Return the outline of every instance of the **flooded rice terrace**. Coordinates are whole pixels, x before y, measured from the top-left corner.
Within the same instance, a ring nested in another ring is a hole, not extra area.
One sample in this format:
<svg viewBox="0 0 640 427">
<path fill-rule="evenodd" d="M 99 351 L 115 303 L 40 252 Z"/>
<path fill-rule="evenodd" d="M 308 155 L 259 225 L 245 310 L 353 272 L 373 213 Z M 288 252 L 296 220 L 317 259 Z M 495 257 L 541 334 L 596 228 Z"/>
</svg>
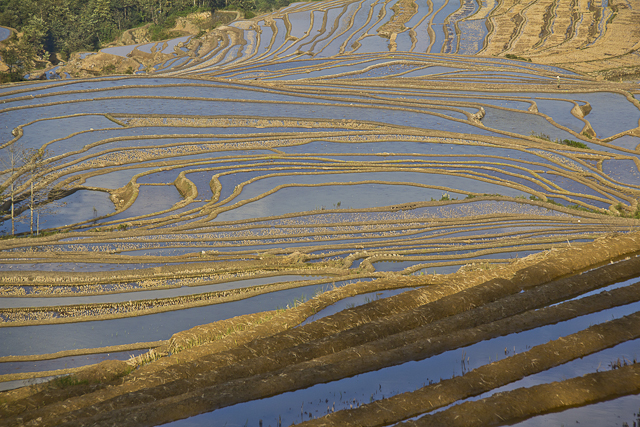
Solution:
<svg viewBox="0 0 640 427">
<path fill-rule="evenodd" d="M 638 84 L 611 84 L 558 67 L 476 54 L 491 37 L 482 23 L 489 12 L 473 4 L 418 2 L 403 32 L 392 29 L 395 1 L 296 3 L 273 14 L 231 24 L 225 39 L 214 44 L 186 37 L 163 43 L 107 49 L 105 53 L 124 56 L 136 50 L 167 54 L 153 74 L 21 83 L 0 90 L 0 150 L 4 193 L 0 266 L 0 388 L 7 400 L 0 425 L 15 425 L 32 420 L 49 425 L 68 423 L 201 426 L 370 425 L 540 425 L 600 421 L 611 426 L 638 421 L 639 286 L 640 108 Z"/>
</svg>

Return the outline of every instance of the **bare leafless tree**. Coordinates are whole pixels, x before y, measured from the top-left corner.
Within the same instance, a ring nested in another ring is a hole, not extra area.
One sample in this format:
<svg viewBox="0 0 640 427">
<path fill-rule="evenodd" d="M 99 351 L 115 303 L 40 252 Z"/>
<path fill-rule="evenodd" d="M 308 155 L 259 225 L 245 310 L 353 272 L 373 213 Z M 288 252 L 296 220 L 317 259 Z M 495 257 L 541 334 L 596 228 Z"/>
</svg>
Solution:
<svg viewBox="0 0 640 427">
<path fill-rule="evenodd" d="M 22 175 L 27 158 L 27 154 L 16 138 L 0 150 L 0 161 L 3 169 L 0 173 L 0 175 L 4 180 L 0 186 L 0 194 L 2 197 L 2 205 L 10 204 L 11 234 L 15 235 L 15 216 L 16 188 L 23 177 Z M 7 211 L 2 211 L 4 217 Z M 15 131 L 11 132 L 15 135 Z"/>
</svg>

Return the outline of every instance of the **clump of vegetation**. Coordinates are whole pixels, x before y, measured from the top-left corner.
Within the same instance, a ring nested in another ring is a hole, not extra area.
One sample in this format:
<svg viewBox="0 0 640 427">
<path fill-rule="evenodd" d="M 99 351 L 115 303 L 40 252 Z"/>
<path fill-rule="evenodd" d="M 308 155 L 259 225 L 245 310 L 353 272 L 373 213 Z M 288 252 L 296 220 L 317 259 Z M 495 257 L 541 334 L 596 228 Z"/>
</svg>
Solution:
<svg viewBox="0 0 640 427">
<path fill-rule="evenodd" d="M 171 31 L 168 29 L 174 26 L 172 25 L 166 25 L 166 22 L 165 25 L 160 25 L 152 24 L 148 27 L 149 37 L 151 41 L 156 41 L 165 40 L 178 37 L 182 34 L 175 31 Z"/>
<path fill-rule="evenodd" d="M 453 198 L 447 193 L 443 193 L 439 201 L 448 201 L 457 200 L 457 198 Z M 438 201 L 432 197 L 431 200 L 432 201 Z M 470 198 L 468 195 L 467 198 Z"/>
<path fill-rule="evenodd" d="M 637 207 L 635 211 L 634 211 L 630 208 L 625 207 L 620 201 L 616 206 L 615 204 L 615 209 L 619 212 L 620 216 L 626 218 L 631 218 L 640 219 L 640 205 Z"/>
<path fill-rule="evenodd" d="M 506 58 L 510 59 L 523 61 L 528 62 L 532 62 L 530 58 L 521 57 L 513 54 L 505 54 Z"/>
<path fill-rule="evenodd" d="M 559 139 L 552 140 L 550 136 L 542 133 L 537 133 L 532 130 L 531 135 L 535 138 L 550 142 L 554 142 L 558 144 L 574 147 L 574 148 L 589 149 L 589 147 L 584 143 L 568 139 L 561 140 Z"/>
<path fill-rule="evenodd" d="M 113 74 L 116 72 L 116 68 L 115 64 L 107 64 L 109 65 L 105 65 L 102 69 L 102 73 L 105 74 Z"/>
<path fill-rule="evenodd" d="M 89 384 L 89 380 L 80 380 L 76 377 L 72 375 L 67 375 L 58 377 L 53 380 L 53 385 L 60 389 L 72 386 Z"/>
<path fill-rule="evenodd" d="M 586 212 L 592 212 L 590 213 L 596 212 L 593 210 L 577 204 L 567 205 L 568 208 Z"/>
<path fill-rule="evenodd" d="M 534 131 L 532 131 L 530 135 L 538 139 L 544 140 L 549 142 L 553 142 L 550 136 L 543 133 L 537 133 Z"/>
<path fill-rule="evenodd" d="M 609 367 L 611 370 L 618 369 L 622 368 L 623 367 L 637 363 L 637 359 L 634 356 L 633 360 L 629 360 L 623 357 L 609 363 Z"/>
<path fill-rule="evenodd" d="M 589 147 L 585 144 L 581 142 L 576 141 L 567 139 L 563 139 L 565 140 L 562 140 L 562 144 L 573 147 L 584 149 L 589 149 Z"/>
<path fill-rule="evenodd" d="M 158 352 L 154 349 L 150 349 L 148 352 L 137 356 L 131 356 L 128 362 L 131 365 L 137 367 L 145 365 L 153 362 L 158 359 L 162 357 L 162 354 Z"/>
<path fill-rule="evenodd" d="M 585 130 L 581 134 L 587 138 L 592 139 L 595 135 L 590 132 Z"/>
<path fill-rule="evenodd" d="M 614 22 L 613 21 L 617 15 L 618 9 L 618 7 L 616 6 L 609 5 L 608 7 L 613 11 L 612 15 L 608 18 L 607 23 L 608 24 L 612 22 Z"/>
</svg>

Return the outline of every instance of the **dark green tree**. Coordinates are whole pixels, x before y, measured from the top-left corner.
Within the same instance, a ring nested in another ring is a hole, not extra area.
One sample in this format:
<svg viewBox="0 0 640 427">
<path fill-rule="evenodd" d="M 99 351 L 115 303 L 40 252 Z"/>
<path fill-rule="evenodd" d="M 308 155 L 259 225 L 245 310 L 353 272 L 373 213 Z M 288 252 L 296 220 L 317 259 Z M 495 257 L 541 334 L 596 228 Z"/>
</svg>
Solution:
<svg viewBox="0 0 640 427">
<path fill-rule="evenodd" d="M 24 75 L 28 73 L 33 69 L 36 56 L 35 53 L 35 49 L 31 46 L 23 42 L 16 42 L 13 38 L 4 48 L 0 49 L 0 56 L 8 67 L 8 71 L 0 76 L 0 80 L 5 81 L 18 81 L 22 80 Z"/>
</svg>

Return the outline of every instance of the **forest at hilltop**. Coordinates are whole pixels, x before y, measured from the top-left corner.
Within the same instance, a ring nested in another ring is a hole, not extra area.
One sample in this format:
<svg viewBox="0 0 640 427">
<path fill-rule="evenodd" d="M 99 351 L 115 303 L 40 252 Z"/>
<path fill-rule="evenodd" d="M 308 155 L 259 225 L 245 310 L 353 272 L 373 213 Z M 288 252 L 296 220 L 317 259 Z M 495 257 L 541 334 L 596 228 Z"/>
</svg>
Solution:
<svg viewBox="0 0 640 427">
<path fill-rule="evenodd" d="M 222 9 L 243 11 L 246 17 L 251 17 L 254 13 L 268 11 L 289 5 L 289 0 L 88 0 L 0 0 L 0 25 L 16 29 L 23 34 L 19 42 L 15 39 L 9 43 L 18 57 L 17 64 L 24 65 L 37 58 L 47 61 L 53 52 L 58 59 L 67 60 L 72 52 L 96 50 L 113 41 L 125 31 L 149 23 L 149 31 L 152 41 L 173 37 L 168 30 L 174 26 L 177 18 L 194 12 L 211 11 Z M 25 71 L 25 67 L 20 66 L 20 71 Z"/>
</svg>

